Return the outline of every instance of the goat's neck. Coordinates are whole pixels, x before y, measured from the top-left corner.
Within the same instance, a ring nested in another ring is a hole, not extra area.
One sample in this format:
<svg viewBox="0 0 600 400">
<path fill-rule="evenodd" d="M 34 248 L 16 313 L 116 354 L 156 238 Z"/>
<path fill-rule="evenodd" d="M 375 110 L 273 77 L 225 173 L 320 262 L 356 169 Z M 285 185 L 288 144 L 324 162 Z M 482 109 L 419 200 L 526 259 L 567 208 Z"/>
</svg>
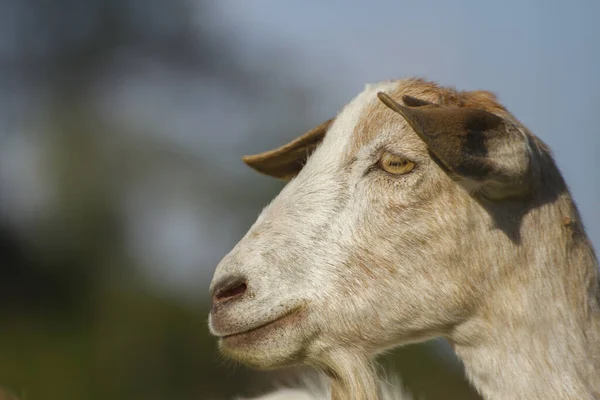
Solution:
<svg viewBox="0 0 600 400">
<path fill-rule="evenodd" d="M 490 292 L 473 318 L 458 326 L 449 338 L 454 343 L 456 352 L 463 361 L 468 377 L 486 399 L 600 399 L 600 300 L 598 284 L 597 261 L 581 227 L 581 236 L 574 242 L 568 243 L 566 251 L 560 249 L 560 244 L 542 244 L 547 255 L 542 257 L 532 254 L 525 255 L 524 260 L 528 260 L 530 265 L 517 265 L 513 273 L 498 281 L 496 288 L 490 288 Z"/>
</svg>

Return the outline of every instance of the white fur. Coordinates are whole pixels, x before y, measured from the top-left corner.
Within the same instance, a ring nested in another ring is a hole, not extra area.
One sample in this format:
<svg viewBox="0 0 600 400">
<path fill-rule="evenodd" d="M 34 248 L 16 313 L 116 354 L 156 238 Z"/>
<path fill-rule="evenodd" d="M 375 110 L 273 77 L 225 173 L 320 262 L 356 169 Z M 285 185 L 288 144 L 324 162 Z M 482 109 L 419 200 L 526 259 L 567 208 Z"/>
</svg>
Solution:
<svg viewBox="0 0 600 400">
<path fill-rule="evenodd" d="M 456 97 L 468 95 L 415 80 L 370 85 L 339 113 L 321 144 L 298 174 L 267 207 L 246 235 L 218 265 L 211 288 L 231 275 L 248 282 L 245 296 L 212 310 L 209 320 L 210 331 L 219 338 L 223 352 L 254 367 L 274 368 L 302 362 L 323 371 L 331 378 L 331 395 L 337 399 L 367 400 L 400 396 L 381 389 L 372 361 L 374 356 L 388 348 L 441 336 L 453 343 L 471 381 L 487 399 L 600 399 L 600 312 L 597 262 L 573 202 L 546 147 L 498 105 L 491 108 L 517 128 L 491 141 L 486 153 L 491 164 L 502 168 L 502 178 L 486 189 L 489 195 L 528 193 L 516 200 L 491 202 L 472 193 L 488 183 L 486 179 L 475 179 L 477 187 L 446 173 L 431 157 L 426 145 L 400 116 L 377 102 L 377 91 L 404 93 L 436 102 L 436 92 Z M 383 152 L 399 153 L 417 165 L 409 174 L 393 176 L 376 167 Z M 289 389 L 264 398 L 329 398 L 329 383 L 326 390 L 308 391 Z M 369 128 L 378 130 L 368 137 L 359 129 L 364 118 L 369 118 Z M 482 107 L 494 100 L 486 97 Z M 269 324 L 287 315 L 279 324 Z"/>
<path fill-rule="evenodd" d="M 331 397 L 330 385 L 328 379 L 322 375 L 316 377 L 306 376 L 301 377 L 302 384 L 300 388 L 290 388 L 282 387 L 277 390 L 259 397 L 247 398 L 240 397 L 236 400 L 329 400 Z M 391 382 L 384 381 L 380 381 L 380 391 L 381 395 L 380 400 L 412 400 L 413 398 L 410 394 L 406 393 L 402 388 L 401 382 L 395 377 Z"/>
</svg>

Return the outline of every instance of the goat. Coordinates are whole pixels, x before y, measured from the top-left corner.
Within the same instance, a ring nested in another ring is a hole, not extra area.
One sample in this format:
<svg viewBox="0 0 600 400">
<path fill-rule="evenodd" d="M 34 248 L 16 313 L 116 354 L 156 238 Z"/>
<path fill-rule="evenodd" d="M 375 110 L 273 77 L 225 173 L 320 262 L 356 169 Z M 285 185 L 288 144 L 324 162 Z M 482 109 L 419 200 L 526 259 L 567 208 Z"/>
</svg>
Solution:
<svg viewBox="0 0 600 400">
<path fill-rule="evenodd" d="M 213 302 L 208 324 L 224 354 L 256 368 L 270 369 L 295 364 L 311 365 L 329 377 L 331 399 L 381 399 L 373 361 L 374 356 L 396 346 L 444 336 L 464 363 L 468 379 L 486 399 L 600 399 L 600 286 L 597 260 L 571 196 L 547 146 L 505 109 L 490 91 L 459 91 L 415 78 L 370 85 L 335 117 L 276 150 L 243 158 L 249 166 L 262 173 L 289 181 L 277 197 L 265 208 L 247 234 L 218 265 L 210 290 Z"/>
</svg>

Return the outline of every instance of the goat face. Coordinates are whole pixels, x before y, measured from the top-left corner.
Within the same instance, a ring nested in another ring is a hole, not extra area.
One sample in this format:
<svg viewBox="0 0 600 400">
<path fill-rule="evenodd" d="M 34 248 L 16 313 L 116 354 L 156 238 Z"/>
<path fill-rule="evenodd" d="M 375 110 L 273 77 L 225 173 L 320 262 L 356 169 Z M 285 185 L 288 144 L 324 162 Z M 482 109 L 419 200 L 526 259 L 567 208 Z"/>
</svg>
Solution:
<svg viewBox="0 0 600 400">
<path fill-rule="evenodd" d="M 407 80 L 371 85 L 342 110 L 336 118 L 283 148 L 245 160 L 256 170 L 291 181 L 263 211 L 251 229 L 218 266 L 211 287 L 213 302 L 209 324 L 212 333 L 220 338 L 220 348 L 230 356 L 257 367 L 270 368 L 302 362 L 321 365 L 345 351 L 368 356 L 397 344 L 418 341 L 447 333 L 474 309 L 492 274 L 484 246 L 512 246 L 506 235 L 492 233 L 494 222 L 480 202 L 500 202 L 502 195 L 521 196 L 529 190 L 530 163 L 528 138 L 488 92 L 460 93 L 418 80 Z M 449 107 L 432 103 L 461 96 L 479 97 L 490 112 L 462 105 Z M 387 92 L 390 96 L 378 99 L 378 92 Z M 403 99 L 404 107 L 391 99 Z"/>
</svg>

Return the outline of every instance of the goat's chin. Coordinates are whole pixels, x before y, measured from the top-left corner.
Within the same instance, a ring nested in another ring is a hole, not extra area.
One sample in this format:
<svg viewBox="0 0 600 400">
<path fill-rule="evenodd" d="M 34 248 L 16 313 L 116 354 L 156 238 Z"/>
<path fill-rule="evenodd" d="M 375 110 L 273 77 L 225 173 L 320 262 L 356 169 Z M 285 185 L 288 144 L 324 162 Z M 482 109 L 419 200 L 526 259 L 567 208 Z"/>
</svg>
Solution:
<svg viewBox="0 0 600 400">
<path fill-rule="evenodd" d="M 242 347 L 228 347 L 223 340 L 220 340 L 219 346 L 222 353 L 230 358 L 255 369 L 268 370 L 290 366 L 299 363 L 300 359 L 296 356 L 301 350 L 300 342 L 296 343 L 291 343 L 287 341 L 284 344 L 277 341 L 265 340 L 259 344 L 249 345 Z"/>
<path fill-rule="evenodd" d="M 305 313 L 301 311 L 288 314 L 283 317 L 262 326 L 238 333 L 219 338 L 219 346 L 222 353 L 231 358 L 258 369 L 272 369 L 291 365 L 300 362 L 307 336 L 304 321 Z"/>
</svg>

